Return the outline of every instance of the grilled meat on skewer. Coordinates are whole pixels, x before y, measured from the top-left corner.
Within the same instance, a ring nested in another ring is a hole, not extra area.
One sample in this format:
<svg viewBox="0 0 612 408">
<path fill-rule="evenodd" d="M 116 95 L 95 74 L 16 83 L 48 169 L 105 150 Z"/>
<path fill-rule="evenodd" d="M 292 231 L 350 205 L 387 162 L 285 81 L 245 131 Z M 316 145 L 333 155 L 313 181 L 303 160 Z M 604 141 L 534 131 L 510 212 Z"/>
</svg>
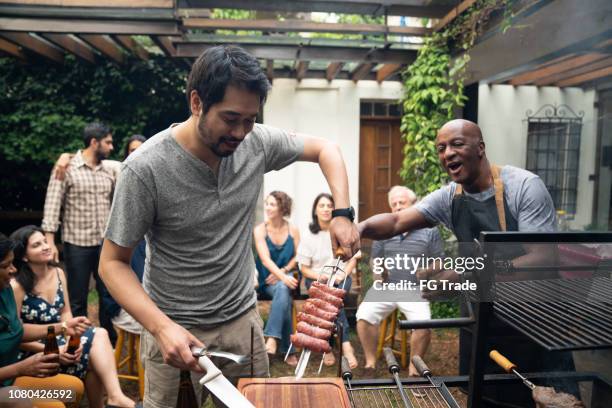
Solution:
<svg viewBox="0 0 612 408">
<path fill-rule="evenodd" d="M 329 330 L 333 330 L 334 326 L 333 322 L 329 321 L 313 315 L 302 312 L 299 312 L 297 315 L 298 322 L 305 322 L 323 329 Z"/>
<path fill-rule="evenodd" d="M 297 332 L 299 333 L 292 334 L 290 338 L 293 346 L 308 349 L 314 352 L 322 352 L 326 353 L 331 351 L 331 347 L 326 339 L 324 340 L 312 337 L 306 334 Z"/>
</svg>

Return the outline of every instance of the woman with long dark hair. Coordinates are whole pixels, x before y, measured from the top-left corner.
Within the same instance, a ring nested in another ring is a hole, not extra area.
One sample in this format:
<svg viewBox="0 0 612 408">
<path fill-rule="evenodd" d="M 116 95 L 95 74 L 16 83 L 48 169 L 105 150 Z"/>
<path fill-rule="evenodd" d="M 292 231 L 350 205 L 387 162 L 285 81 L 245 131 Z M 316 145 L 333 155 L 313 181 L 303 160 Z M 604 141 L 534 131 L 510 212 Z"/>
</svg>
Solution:
<svg viewBox="0 0 612 408">
<path fill-rule="evenodd" d="M 63 390 L 64 394 L 71 391 L 77 406 L 83 394 L 83 384 L 78 378 L 63 374 L 58 374 L 59 367 L 57 354 L 44 355 L 41 351 L 21 361 L 18 358 L 20 342 L 39 340 L 46 337 L 47 325 L 22 324 L 19 318 L 12 287 L 10 283 L 18 271 L 13 264 L 16 243 L 0 233 L 0 401 L 9 401 L 13 393 L 26 389 L 31 390 L 40 390 L 43 386 L 47 389 Z M 86 319 L 82 317 L 66 324 L 66 329 L 70 335 L 80 334 Z M 52 407 L 65 406 L 57 402 L 49 402 L 44 404 L 45 407 Z M 61 330 L 60 324 L 48 324 L 55 326 L 56 330 Z M 22 406 L 31 406 L 25 401 Z"/>
<path fill-rule="evenodd" d="M 18 243 L 15 253 L 15 262 L 17 273 L 12 284 L 18 311 L 24 323 L 47 325 L 55 323 L 69 324 L 76 319 L 72 315 L 64 271 L 54 262 L 52 253 L 42 229 L 36 226 L 31 225 L 20 228 L 11 235 L 11 239 Z M 91 407 L 100 408 L 104 406 L 104 390 L 108 396 L 108 405 L 124 407 L 135 407 L 134 402 L 123 393 L 120 387 L 114 360 L 114 355 L 107 331 L 100 327 L 89 327 L 81 336 L 81 345 L 73 355 L 66 352 L 67 338 L 61 330 L 57 337 L 57 341 L 60 348 L 60 372 L 76 376 L 84 380 L 89 402 Z M 20 358 L 26 358 L 33 353 L 43 351 L 45 345 L 41 342 L 32 342 L 21 345 L 25 352 Z"/>
<path fill-rule="evenodd" d="M 311 213 L 312 219 L 308 230 L 302 236 L 302 241 L 298 248 L 297 259 L 302 274 L 306 279 L 305 284 L 309 288 L 312 282 L 320 279 L 324 266 L 331 265 L 334 261 L 329 231 L 334 205 L 333 197 L 327 193 L 321 193 L 314 200 Z M 338 321 L 342 324 L 343 344 L 342 342 L 343 354 L 347 359 L 351 368 L 356 368 L 358 364 L 354 351 L 349 339 L 349 324 L 343 307 L 338 315 Z M 357 257 L 353 257 L 348 263 L 341 263 L 340 267 L 344 270 L 344 274 L 336 278 L 335 286 L 340 286 L 349 291 L 352 283 L 351 274 L 356 267 Z M 335 363 L 334 353 L 326 353 L 324 363 L 329 366 Z"/>
</svg>

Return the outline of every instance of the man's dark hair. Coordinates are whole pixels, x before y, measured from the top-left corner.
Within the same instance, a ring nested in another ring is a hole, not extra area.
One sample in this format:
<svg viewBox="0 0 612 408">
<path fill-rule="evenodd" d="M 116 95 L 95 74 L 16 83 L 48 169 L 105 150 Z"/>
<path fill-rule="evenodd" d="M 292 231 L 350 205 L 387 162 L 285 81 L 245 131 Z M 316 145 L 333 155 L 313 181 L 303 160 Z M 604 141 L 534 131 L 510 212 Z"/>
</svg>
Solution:
<svg viewBox="0 0 612 408">
<path fill-rule="evenodd" d="M 192 90 L 196 91 L 203 104 L 203 112 L 206 113 L 215 104 L 223 100 L 227 86 L 232 85 L 257 94 L 260 98 L 261 105 L 265 102 L 270 86 L 269 82 L 257 59 L 239 47 L 231 45 L 222 45 L 209 48 L 203 52 L 193 65 L 188 78 L 186 93 L 188 105 L 190 108 L 190 95 Z"/>
<path fill-rule="evenodd" d="M 91 140 L 94 138 L 99 141 L 104 138 L 111 133 L 110 127 L 102 123 L 98 122 L 93 122 L 85 126 L 83 133 L 83 139 L 85 147 L 89 147 Z"/>
</svg>

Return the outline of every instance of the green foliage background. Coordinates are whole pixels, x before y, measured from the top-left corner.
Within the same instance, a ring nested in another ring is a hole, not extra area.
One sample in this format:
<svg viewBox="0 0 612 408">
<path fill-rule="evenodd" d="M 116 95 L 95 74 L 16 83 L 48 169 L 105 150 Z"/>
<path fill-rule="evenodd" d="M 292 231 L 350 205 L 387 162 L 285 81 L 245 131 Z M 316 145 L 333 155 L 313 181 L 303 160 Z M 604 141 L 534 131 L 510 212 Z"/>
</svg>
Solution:
<svg viewBox="0 0 612 408">
<path fill-rule="evenodd" d="M 400 175 L 407 186 L 414 190 L 417 195 L 423 196 L 446 183 L 447 177 L 439 162 L 435 146 L 437 131 L 448 121 L 456 117 L 454 112 L 463 106 L 466 99 L 464 92 L 464 77 L 469 58 L 465 52 L 472 47 L 492 14 L 501 9 L 504 14 L 502 29 L 506 30 L 510 25 L 511 17 L 510 4 L 513 0 L 478 0 L 448 26 L 426 38 L 423 45 L 419 50 L 415 61 L 404 71 L 404 96 L 402 100 L 404 112 L 401 125 L 401 131 L 406 143 L 404 149 L 404 158 Z"/>
<path fill-rule="evenodd" d="M 93 65 L 68 56 L 63 65 L 51 64 L 43 61 L 23 65 L 10 58 L 0 58 L 0 167 L 2 174 L 0 181 L 0 210 L 42 210 L 44 202 L 44 196 L 52 164 L 62 152 L 73 151 L 82 147 L 82 130 L 85 124 L 94 120 L 100 120 L 110 125 L 113 131 L 115 149 L 114 158 L 121 159 L 125 140 L 134 133 L 141 133 L 148 137 L 167 127 L 171 123 L 184 120 L 188 113 L 184 91 L 187 69 L 166 58 L 153 58 L 147 61 L 133 59 L 120 66 L 106 61 Z"/>
</svg>

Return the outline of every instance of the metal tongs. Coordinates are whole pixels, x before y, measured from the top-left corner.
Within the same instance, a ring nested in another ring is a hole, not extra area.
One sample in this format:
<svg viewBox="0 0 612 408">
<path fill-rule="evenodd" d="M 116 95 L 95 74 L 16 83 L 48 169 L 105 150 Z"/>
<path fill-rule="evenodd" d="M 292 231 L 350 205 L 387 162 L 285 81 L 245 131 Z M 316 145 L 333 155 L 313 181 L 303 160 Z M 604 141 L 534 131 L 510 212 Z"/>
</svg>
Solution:
<svg viewBox="0 0 612 408">
<path fill-rule="evenodd" d="M 327 287 L 333 287 L 336 278 L 339 273 L 345 273 L 340 266 L 341 258 L 343 254 L 342 249 L 338 248 L 336 255 L 335 264 L 331 267 L 331 271 L 327 283 Z M 296 379 L 302 378 L 305 372 L 311 354 L 311 350 L 307 349 L 303 349 L 301 353 L 300 358 L 296 367 L 295 371 L 295 375 Z M 319 367 L 318 374 L 320 374 L 325 356 L 324 352 Z M 284 359 L 286 360 L 293 346 L 292 344 L 291 344 Z M 342 286 L 343 289 L 346 281 L 346 276 Z"/>
<path fill-rule="evenodd" d="M 250 361 L 249 357 L 245 355 L 240 355 L 228 352 L 222 351 L 211 351 L 204 347 L 192 347 L 191 349 L 193 357 L 199 358 L 203 356 L 212 357 L 216 357 L 225 358 L 233 361 L 239 364 L 244 364 Z"/>
</svg>

